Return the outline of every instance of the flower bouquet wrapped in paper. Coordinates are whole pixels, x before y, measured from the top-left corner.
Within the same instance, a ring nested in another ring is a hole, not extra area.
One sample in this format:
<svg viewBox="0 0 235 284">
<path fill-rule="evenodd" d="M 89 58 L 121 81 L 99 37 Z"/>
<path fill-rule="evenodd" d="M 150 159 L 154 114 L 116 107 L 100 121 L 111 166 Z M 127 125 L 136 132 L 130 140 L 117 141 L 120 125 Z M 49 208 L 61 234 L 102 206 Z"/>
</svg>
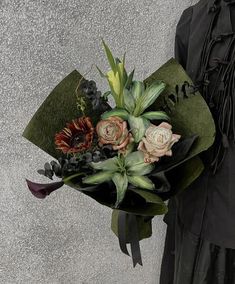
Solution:
<svg viewBox="0 0 235 284">
<path fill-rule="evenodd" d="M 118 237 L 121 250 L 128 255 L 127 243 L 130 243 L 134 267 L 137 263 L 142 264 L 139 241 L 144 238 L 150 237 L 152 233 L 151 221 L 154 216 L 164 214 L 168 211 L 165 201 L 175 194 L 179 194 L 199 176 L 203 170 L 203 164 L 198 154 L 210 147 L 214 141 L 215 129 L 211 114 L 204 100 L 194 87 L 192 82 L 183 69 L 175 60 L 171 59 L 144 81 L 134 81 L 134 70 L 128 74 L 125 68 L 125 55 L 122 60 L 114 58 L 108 46 L 103 42 L 104 47 L 111 69 L 105 74 L 97 67 L 100 73 L 108 82 L 109 90 L 103 94 L 97 90 L 96 83 L 85 79 L 78 71 L 74 71 L 65 78 L 52 92 L 43 103 L 33 117 L 24 131 L 23 136 L 52 156 L 54 160 L 45 164 L 43 169 L 37 171 L 50 179 L 57 177 L 56 182 L 41 184 L 26 180 L 30 190 L 37 198 L 44 198 L 51 193 L 65 184 L 91 197 L 101 204 L 112 208 L 112 230 Z M 112 96 L 115 102 L 115 107 L 111 107 L 108 102 L 108 96 Z"/>
</svg>

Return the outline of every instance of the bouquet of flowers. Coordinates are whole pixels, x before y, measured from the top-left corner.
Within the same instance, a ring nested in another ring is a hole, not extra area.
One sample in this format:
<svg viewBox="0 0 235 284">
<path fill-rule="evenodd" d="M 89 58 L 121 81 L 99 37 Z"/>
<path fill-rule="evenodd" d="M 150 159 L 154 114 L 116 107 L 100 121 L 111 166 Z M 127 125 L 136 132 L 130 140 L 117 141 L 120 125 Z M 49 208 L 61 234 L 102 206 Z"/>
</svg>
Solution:
<svg viewBox="0 0 235 284">
<path fill-rule="evenodd" d="M 97 67 L 99 72 L 108 82 L 109 90 L 103 94 L 97 90 L 96 83 L 92 80 L 87 80 L 76 70 L 67 76 L 52 92 L 43 103 L 33 117 L 22 135 L 52 156 L 54 159 L 37 172 L 51 179 L 58 177 L 56 182 L 41 184 L 26 180 L 28 187 L 35 197 L 44 198 L 65 184 L 91 197 L 103 205 L 112 208 L 112 230 L 118 237 L 121 250 L 129 256 L 127 245 L 129 242 L 134 266 L 138 263 L 142 265 L 139 241 L 144 238 L 150 237 L 152 233 L 152 218 L 157 215 L 165 214 L 167 210 L 166 200 L 175 194 L 179 194 L 199 176 L 203 170 L 203 163 L 198 155 L 211 146 L 214 140 L 215 128 L 211 114 L 203 98 L 197 91 L 192 82 L 183 69 L 176 60 L 171 59 L 149 77 L 143 81 L 134 80 L 134 70 L 128 74 L 125 67 L 125 59 L 114 58 L 108 46 L 103 42 L 104 49 L 111 69 L 105 74 Z M 110 95 L 114 98 L 115 107 L 111 107 L 108 99 Z"/>
</svg>

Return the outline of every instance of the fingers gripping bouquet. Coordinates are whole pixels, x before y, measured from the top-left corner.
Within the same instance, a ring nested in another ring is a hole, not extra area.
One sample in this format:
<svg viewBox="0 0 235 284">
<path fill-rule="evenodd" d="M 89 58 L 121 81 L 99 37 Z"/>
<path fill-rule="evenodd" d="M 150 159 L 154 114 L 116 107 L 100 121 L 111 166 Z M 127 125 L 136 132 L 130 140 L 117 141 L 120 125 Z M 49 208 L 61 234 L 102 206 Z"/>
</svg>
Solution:
<svg viewBox="0 0 235 284">
<path fill-rule="evenodd" d="M 27 180 L 28 186 L 33 195 L 39 198 L 44 198 L 51 193 L 65 184 L 93 198 L 101 204 L 112 208 L 112 230 L 118 237 L 121 250 L 129 256 L 127 245 L 129 242 L 134 266 L 138 263 L 142 265 L 139 242 L 143 238 L 151 237 L 152 231 L 151 221 L 154 216 L 164 214 L 168 211 L 165 201 L 174 194 L 178 194 L 197 178 L 203 170 L 203 164 L 198 154 L 210 147 L 214 140 L 215 129 L 213 120 L 208 108 L 202 97 L 193 86 L 192 82 L 183 69 L 174 59 L 170 60 L 144 81 L 134 81 L 134 70 L 128 74 L 125 68 L 125 55 L 123 60 L 115 59 L 107 45 L 103 42 L 104 47 L 111 69 L 105 74 L 97 67 L 100 73 L 108 81 L 109 89 L 104 95 L 98 90 L 94 81 L 87 80 L 76 71 L 68 75 L 50 94 L 33 117 L 24 131 L 23 136 L 41 148 L 56 159 L 47 164 L 37 172 L 51 179 L 56 176 L 60 180 L 47 184 L 40 184 Z M 115 108 L 111 107 L 108 102 L 108 96 L 112 96 L 115 102 Z"/>
</svg>

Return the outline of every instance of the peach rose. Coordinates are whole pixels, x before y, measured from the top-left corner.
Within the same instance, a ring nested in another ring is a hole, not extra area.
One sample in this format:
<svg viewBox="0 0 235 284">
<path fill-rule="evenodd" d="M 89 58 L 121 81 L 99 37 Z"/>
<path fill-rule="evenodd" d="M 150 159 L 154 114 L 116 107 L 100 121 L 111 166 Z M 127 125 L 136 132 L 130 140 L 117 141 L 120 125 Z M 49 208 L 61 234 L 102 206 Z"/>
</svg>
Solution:
<svg viewBox="0 0 235 284">
<path fill-rule="evenodd" d="M 96 130 L 99 140 L 99 145 L 101 146 L 105 144 L 108 144 L 113 145 L 113 149 L 116 150 L 124 150 L 124 149 L 132 140 L 132 136 L 129 132 L 127 128 L 127 122 L 116 116 L 112 116 L 108 118 L 97 123 Z"/>
<path fill-rule="evenodd" d="M 168 156 L 172 156 L 172 152 L 171 148 L 174 143 L 178 142 L 181 136 L 176 134 L 172 134 L 172 127 L 169 123 L 165 122 L 162 122 L 159 126 L 152 125 L 146 130 L 145 135 L 140 142 L 138 148 L 138 150 L 143 152 L 144 154 L 144 161 L 147 163 L 152 163 L 158 161 L 160 157 L 164 156 L 164 155 Z"/>
</svg>

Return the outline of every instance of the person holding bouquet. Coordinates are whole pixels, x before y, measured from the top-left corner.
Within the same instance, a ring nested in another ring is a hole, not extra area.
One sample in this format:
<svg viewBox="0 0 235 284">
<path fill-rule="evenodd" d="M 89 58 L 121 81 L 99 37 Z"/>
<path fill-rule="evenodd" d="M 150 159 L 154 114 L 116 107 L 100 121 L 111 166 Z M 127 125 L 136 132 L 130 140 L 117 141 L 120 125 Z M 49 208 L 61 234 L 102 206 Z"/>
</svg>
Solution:
<svg viewBox="0 0 235 284">
<path fill-rule="evenodd" d="M 203 174 L 190 185 L 183 193 L 172 198 L 169 203 L 169 211 L 165 217 L 165 221 L 168 225 L 165 247 L 161 271 L 161 284 L 179 284 L 226 283 L 231 284 L 235 283 L 235 149 L 234 145 L 235 137 L 235 7 L 235 1 L 223 0 L 219 1 L 211 0 L 201 0 L 196 4 L 186 9 L 183 13 L 177 25 L 175 40 L 175 57 L 184 68 L 205 99 L 212 113 L 216 126 L 216 134 L 215 141 L 211 147 L 200 154 L 205 166 Z"/>
</svg>

